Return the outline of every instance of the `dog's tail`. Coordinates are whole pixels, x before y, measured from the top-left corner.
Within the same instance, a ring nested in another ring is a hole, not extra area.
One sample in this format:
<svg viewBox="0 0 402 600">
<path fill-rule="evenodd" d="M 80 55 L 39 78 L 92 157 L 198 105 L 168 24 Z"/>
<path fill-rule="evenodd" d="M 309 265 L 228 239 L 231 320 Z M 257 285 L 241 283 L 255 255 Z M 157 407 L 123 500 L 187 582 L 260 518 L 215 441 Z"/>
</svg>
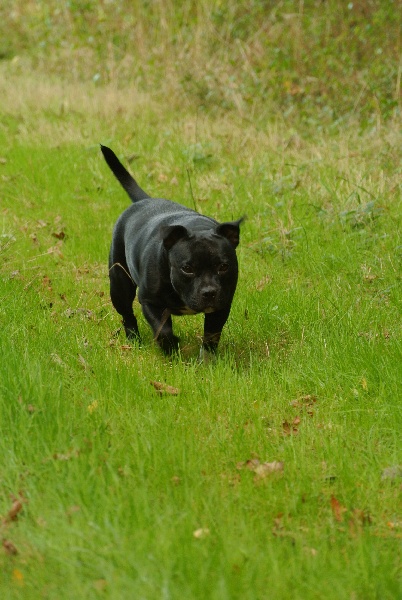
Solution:
<svg viewBox="0 0 402 600">
<path fill-rule="evenodd" d="M 134 202 L 151 197 L 141 189 L 134 179 L 121 163 L 111 149 L 105 146 L 101 145 L 101 150 L 108 165 L 133 202 Z"/>
</svg>

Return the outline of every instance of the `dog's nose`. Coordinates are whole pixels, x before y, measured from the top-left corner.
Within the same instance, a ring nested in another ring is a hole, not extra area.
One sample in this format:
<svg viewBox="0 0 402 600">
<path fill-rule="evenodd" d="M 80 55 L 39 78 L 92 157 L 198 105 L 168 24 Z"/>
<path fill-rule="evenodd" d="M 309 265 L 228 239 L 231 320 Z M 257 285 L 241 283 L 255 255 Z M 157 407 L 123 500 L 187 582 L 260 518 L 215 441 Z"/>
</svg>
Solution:
<svg viewBox="0 0 402 600">
<path fill-rule="evenodd" d="M 207 288 L 206 288 L 202 291 L 202 295 L 204 300 L 213 300 L 216 298 L 217 292 L 215 288 L 209 287 Z"/>
</svg>

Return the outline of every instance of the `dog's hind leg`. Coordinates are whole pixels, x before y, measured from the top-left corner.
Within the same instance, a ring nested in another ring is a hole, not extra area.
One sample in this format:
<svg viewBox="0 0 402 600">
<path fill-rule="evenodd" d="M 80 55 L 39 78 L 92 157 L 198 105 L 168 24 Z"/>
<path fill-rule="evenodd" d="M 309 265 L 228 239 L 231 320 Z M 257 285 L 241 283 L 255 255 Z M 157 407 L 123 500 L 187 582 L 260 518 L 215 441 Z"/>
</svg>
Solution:
<svg viewBox="0 0 402 600">
<path fill-rule="evenodd" d="M 109 269 L 110 287 L 110 294 L 113 306 L 122 317 L 123 325 L 128 339 L 135 339 L 139 340 L 140 336 L 136 317 L 133 312 L 133 303 L 136 293 L 137 286 L 130 275 L 125 264 L 117 263 L 112 263 Z"/>
</svg>

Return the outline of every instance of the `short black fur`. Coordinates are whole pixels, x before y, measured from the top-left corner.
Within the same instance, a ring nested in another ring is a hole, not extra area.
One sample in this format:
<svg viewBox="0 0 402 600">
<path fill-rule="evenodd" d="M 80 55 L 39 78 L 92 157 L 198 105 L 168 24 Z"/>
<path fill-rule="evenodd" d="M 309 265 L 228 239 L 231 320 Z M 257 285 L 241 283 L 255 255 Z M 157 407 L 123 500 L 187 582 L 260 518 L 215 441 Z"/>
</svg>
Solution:
<svg viewBox="0 0 402 600">
<path fill-rule="evenodd" d="M 121 214 L 114 227 L 109 259 L 110 292 L 113 305 L 122 318 L 127 337 L 140 339 L 139 329 L 132 305 L 137 291 L 144 315 L 153 330 L 155 340 L 166 354 L 178 349 L 178 339 L 173 332 L 171 315 L 205 313 L 203 343 L 204 350 L 216 351 L 224 324 L 228 318 L 238 279 L 238 264 L 235 250 L 238 245 L 241 219 L 220 224 L 212 218 L 204 216 L 189 208 L 168 200 L 148 197 L 109 148 L 101 146 L 102 153 L 108 165 L 134 203 Z"/>
</svg>

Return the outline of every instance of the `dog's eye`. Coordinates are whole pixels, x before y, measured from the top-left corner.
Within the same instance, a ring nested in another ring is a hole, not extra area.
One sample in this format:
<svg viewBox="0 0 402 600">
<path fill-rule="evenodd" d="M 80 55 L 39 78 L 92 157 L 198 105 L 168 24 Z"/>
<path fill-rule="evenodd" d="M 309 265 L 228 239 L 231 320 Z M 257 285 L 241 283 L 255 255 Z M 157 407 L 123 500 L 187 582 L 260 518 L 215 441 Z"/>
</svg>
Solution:
<svg viewBox="0 0 402 600">
<path fill-rule="evenodd" d="M 227 263 L 223 263 L 219 265 L 218 270 L 218 274 L 220 274 L 220 275 L 225 273 L 228 271 L 229 265 Z"/>
<path fill-rule="evenodd" d="M 191 265 L 186 264 L 181 267 L 182 272 L 188 275 L 193 275 L 194 273 L 194 271 Z"/>
</svg>

